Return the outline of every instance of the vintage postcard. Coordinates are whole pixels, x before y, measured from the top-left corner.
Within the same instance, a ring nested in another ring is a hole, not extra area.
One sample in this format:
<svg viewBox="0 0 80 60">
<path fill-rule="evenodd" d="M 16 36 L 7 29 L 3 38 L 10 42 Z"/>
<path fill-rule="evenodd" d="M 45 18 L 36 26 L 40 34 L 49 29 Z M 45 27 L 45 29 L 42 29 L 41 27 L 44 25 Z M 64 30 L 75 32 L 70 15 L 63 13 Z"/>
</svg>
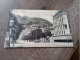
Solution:
<svg viewBox="0 0 80 60">
<path fill-rule="evenodd" d="M 69 20 L 68 16 L 69 16 L 67 11 L 63 10 L 27 10 L 13 9 L 14 10 L 10 10 L 9 17 L 8 27 L 7 30 L 4 44 L 4 48 L 17 47 L 73 47 L 73 43 L 72 38 L 71 30 L 69 22 Z"/>
</svg>

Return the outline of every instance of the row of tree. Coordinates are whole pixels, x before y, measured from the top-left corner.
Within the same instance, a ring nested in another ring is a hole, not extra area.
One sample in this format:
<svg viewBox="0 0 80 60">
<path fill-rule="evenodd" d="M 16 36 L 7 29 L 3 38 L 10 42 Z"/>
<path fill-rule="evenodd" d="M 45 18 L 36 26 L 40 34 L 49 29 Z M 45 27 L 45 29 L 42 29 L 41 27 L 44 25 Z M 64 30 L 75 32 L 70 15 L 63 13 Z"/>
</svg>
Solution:
<svg viewBox="0 0 80 60">
<path fill-rule="evenodd" d="M 12 27 L 9 27 L 9 30 L 11 28 L 12 30 L 11 36 L 10 36 L 13 40 L 13 42 L 16 42 L 17 38 L 18 39 L 21 32 L 23 28 L 23 26 L 19 23 L 18 22 L 16 16 L 12 13 L 10 13 L 10 17 L 9 20 L 13 20 L 14 21 L 14 25 Z"/>
<path fill-rule="evenodd" d="M 40 38 L 44 38 L 44 41 L 46 37 L 47 39 L 47 36 L 51 37 L 52 36 L 51 31 L 48 30 L 43 33 L 42 30 L 43 29 L 37 29 L 35 30 L 34 30 L 27 35 L 28 36 L 23 36 L 22 38 L 23 40 L 27 40 L 31 41 L 40 40 Z"/>
</svg>

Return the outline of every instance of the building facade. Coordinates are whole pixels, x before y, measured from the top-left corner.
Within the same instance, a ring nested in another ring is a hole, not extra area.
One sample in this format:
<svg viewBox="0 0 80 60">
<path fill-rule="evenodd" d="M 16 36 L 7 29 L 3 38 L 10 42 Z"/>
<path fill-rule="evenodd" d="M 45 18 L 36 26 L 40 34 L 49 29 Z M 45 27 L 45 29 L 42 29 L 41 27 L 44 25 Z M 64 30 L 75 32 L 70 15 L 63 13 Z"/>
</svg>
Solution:
<svg viewBox="0 0 80 60">
<path fill-rule="evenodd" d="M 66 11 L 58 11 L 53 17 L 53 26 L 54 36 L 54 40 L 64 40 L 69 39 L 67 40 L 72 40 L 71 32 L 69 23 L 68 19 L 69 21 L 68 16 L 68 12 Z"/>
</svg>

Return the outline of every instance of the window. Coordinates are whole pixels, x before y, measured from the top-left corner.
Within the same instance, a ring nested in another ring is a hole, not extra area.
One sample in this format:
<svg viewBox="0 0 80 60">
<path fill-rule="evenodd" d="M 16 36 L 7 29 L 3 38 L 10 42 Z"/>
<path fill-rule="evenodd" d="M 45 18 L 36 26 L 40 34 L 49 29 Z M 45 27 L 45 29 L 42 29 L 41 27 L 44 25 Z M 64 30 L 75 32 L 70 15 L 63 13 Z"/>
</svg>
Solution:
<svg viewBox="0 0 80 60">
<path fill-rule="evenodd" d="M 60 18 L 60 23 L 61 21 L 61 16 Z"/>
<path fill-rule="evenodd" d="M 63 30 L 62 33 L 63 35 Z"/>
<path fill-rule="evenodd" d="M 60 36 L 61 32 L 61 30 L 59 33 Z"/>
<path fill-rule="evenodd" d="M 67 25 L 64 25 L 65 29 L 67 29 Z"/>
<path fill-rule="evenodd" d="M 62 29 L 62 26 L 60 26 L 60 29 Z"/>
<path fill-rule="evenodd" d="M 63 23 L 63 18 L 62 21 Z"/>
<path fill-rule="evenodd" d="M 69 28 L 72 28 L 70 26 L 69 24 Z"/>
<path fill-rule="evenodd" d="M 65 35 L 65 31 L 64 29 L 64 33 Z"/>
</svg>

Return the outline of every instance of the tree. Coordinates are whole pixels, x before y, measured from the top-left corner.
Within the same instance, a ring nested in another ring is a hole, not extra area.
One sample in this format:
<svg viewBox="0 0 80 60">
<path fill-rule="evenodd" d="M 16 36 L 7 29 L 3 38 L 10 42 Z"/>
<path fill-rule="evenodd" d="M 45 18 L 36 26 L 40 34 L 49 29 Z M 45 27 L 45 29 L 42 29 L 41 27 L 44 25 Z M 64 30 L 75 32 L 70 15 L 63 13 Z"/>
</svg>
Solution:
<svg viewBox="0 0 80 60">
<path fill-rule="evenodd" d="M 17 39 L 18 39 L 21 32 L 23 28 L 23 26 L 19 23 L 18 22 L 15 14 L 11 13 L 10 14 L 10 18 L 9 19 L 14 21 L 14 24 L 12 28 L 11 26 L 12 30 L 11 37 L 12 37 L 15 42 Z"/>
</svg>

